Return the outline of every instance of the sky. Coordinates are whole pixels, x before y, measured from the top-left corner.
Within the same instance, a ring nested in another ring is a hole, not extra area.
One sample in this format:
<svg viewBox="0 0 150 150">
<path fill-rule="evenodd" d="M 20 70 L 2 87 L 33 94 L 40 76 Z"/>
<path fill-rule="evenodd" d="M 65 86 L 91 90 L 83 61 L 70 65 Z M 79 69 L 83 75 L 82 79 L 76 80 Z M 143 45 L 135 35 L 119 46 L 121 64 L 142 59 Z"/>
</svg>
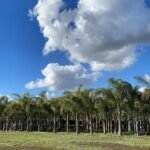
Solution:
<svg viewBox="0 0 150 150">
<path fill-rule="evenodd" d="M 7 0 L 1 1 L 0 10 L 0 91 L 0 95 L 10 95 L 13 93 L 20 93 L 29 92 L 35 95 L 44 90 L 48 92 L 50 96 L 59 95 L 62 91 L 75 89 L 77 85 L 82 84 L 88 88 L 96 88 L 104 86 L 107 86 L 107 79 L 111 77 L 120 78 L 130 82 L 134 85 L 138 84 L 134 81 L 134 76 L 141 75 L 150 81 L 150 0 L 117 0 L 115 1 L 109 0 L 38 0 L 22 1 L 18 0 Z"/>
</svg>

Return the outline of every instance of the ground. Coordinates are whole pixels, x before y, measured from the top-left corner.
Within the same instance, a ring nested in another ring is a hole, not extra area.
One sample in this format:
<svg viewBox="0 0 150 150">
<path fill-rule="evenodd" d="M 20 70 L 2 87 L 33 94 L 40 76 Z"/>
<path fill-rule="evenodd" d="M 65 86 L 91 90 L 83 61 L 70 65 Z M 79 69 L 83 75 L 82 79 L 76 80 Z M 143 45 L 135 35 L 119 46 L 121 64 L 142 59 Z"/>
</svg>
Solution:
<svg viewBox="0 0 150 150">
<path fill-rule="evenodd" d="M 121 137 L 114 135 L 105 135 L 101 133 L 91 135 L 83 133 L 77 135 L 74 133 L 68 133 L 70 134 L 64 133 L 55 133 L 57 134 L 49 133 L 40 133 L 34 132 L 30 133 L 22 132 L 0 132 L 0 150 L 150 150 L 150 136 L 144 136 L 136 137 L 129 135 L 131 136 L 121 136 Z"/>
</svg>

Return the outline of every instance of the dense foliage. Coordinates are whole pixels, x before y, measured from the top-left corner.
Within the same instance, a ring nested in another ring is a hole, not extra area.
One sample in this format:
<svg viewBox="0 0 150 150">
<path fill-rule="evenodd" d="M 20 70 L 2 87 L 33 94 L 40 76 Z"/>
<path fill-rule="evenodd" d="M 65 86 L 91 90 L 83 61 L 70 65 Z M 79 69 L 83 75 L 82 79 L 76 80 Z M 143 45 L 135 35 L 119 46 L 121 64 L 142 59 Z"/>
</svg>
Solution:
<svg viewBox="0 0 150 150">
<path fill-rule="evenodd" d="M 120 135 L 124 132 L 133 133 L 138 136 L 140 132 L 140 134 L 150 134 L 150 88 L 147 87 L 143 93 L 139 91 L 138 87 L 134 87 L 129 83 L 120 79 L 112 78 L 108 80 L 109 88 L 90 89 L 86 89 L 82 90 L 82 85 L 78 86 L 77 91 L 66 91 L 63 96 L 55 98 L 48 98 L 45 92 L 41 92 L 38 97 L 32 96 L 28 93 L 26 93 L 20 96 L 20 95 L 15 94 L 15 100 L 11 101 L 10 102 L 6 96 L 0 96 L 0 130 L 7 131 L 51 131 L 55 132 L 62 131 L 71 132 L 75 131 L 78 135 L 79 132 L 90 132 L 91 134 L 94 132 L 114 133 Z"/>
</svg>

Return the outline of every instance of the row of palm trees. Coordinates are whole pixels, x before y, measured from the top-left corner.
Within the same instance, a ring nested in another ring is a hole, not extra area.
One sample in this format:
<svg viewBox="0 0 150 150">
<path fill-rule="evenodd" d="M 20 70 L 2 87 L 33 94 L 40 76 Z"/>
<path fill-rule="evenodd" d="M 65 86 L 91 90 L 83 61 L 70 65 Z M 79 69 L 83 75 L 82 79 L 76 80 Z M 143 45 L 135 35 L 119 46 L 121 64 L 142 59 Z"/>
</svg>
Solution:
<svg viewBox="0 0 150 150">
<path fill-rule="evenodd" d="M 21 95 L 15 94 L 15 100 L 11 101 L 5 96 L 0 97 L 0 130 L 7 131 L 52 131 L 55 133 L 59 131 L 74 132 L 74 131 L 78 134 L 81 132 L 88 132 L 92 134 L 94 132 L 103 132 L 104 134 L 111 133 L 122 135 L 122 132 L 133 133 L 138 136 L 140 132 L 150 134 L 150 89 L 148 86 L 143 93 L 139 91 L 138 87 L 134 87 L 129 83 L 120 79 L 111 78 L 108 80 L 109 86 L 108 88 L 90 89 L 82 89 L 82 85 L 79 85 L 75 91 L 68 91 L 64 92 L 63 96 L 55 98 L 48 98 L 45 92 L 41 92 L 38 97 L 33 96 L 28 93 Z"/>
</svg>

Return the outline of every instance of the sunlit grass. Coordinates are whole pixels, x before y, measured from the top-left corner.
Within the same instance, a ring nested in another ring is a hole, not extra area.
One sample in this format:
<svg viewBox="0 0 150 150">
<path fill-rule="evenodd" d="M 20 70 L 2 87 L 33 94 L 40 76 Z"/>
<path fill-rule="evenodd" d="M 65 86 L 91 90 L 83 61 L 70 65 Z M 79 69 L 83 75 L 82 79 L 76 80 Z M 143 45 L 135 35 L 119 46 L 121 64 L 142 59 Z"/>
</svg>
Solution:
<svg viewBox="0 0 150 150">
<path fill-rule="evenodd" d="M 102 143 L 107 145 L 108 144 L 112 144 L 110 143 L 117 144 L 126 145 L 134 147 L 141 147 L 150 148 L 150 137 L 148 136 L 135 137 L 133 136 L 124 136 L 120 137 L 115 135 L 105 135 L 101 133 L 91 135 L 86 133 L 82 133 L 78 135 L 74 133 L 68 133 L 70 134 L 64 133 L 55 133 L 57 134 L 51 133 L 47 133 L 39 132 L 41 133 L 34 132 L 30 133 L 22 132 L 0 132 L 0 147 L 9 147 L 13 148 L 18 147 L 34 147 L 52 149 L 76 149 L 78 150 L 83 149 L 87 150 L 85 149 L 97 150 L 104 149 L 101 145 Z"/>
</svg>

